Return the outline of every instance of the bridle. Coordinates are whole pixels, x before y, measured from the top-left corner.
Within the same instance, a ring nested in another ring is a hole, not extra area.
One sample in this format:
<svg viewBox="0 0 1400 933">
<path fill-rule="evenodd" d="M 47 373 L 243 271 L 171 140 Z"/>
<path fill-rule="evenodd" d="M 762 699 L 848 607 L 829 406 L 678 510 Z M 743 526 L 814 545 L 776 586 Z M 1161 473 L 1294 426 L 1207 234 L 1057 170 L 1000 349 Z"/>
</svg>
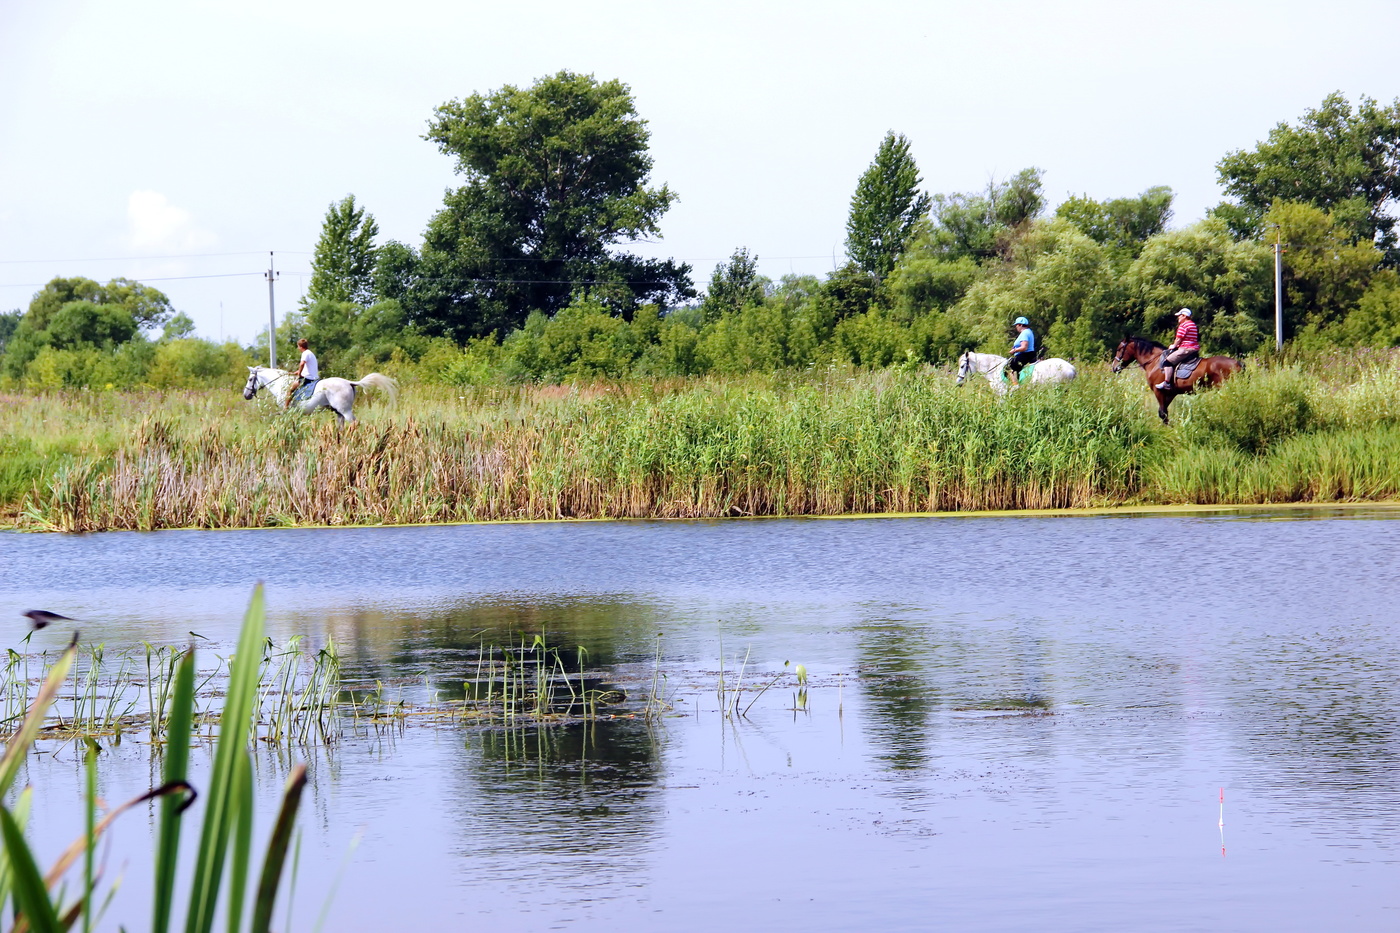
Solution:
<svg viewBox="0 0 1400 933">
<path fill-rule="evenodd" d="M 259 390 L 263 388 L 270 388 L 280 381 L 291 377 L 291 373 L 272 370 L 267 370 L 279 373 L 265 382 L 260 381 L 260 374 L 265 371 L 263 367 L 255 367 L 250 370 L 249 380 L 243 391 L 245 400 L 252 400 L 258 397 Z M 276 395 L 270 391 L 269 395 Z"/>
<path fill-rule="evenodd" d="M 1125 361 L 1121 356 L 1124 347 L 1129 346 L 1129 341 L 1125 340 L 1119 346 L 1114 355 L 1112 363 L 1111 370 L 1115 374 L 1121 372 L 1130 361 Z"/>
<path fill-rule="evenodd" d="M 960 358 L 960 364 L 957 384 L 962 385 L 967 377 L 972 374 L 985 375 L 992 373 L 1006 365 L 1010 361 L 1006 360 L 985 370 L 977 370 L 973 368 L 972 351 L 968 350 Z"/>
</svg>

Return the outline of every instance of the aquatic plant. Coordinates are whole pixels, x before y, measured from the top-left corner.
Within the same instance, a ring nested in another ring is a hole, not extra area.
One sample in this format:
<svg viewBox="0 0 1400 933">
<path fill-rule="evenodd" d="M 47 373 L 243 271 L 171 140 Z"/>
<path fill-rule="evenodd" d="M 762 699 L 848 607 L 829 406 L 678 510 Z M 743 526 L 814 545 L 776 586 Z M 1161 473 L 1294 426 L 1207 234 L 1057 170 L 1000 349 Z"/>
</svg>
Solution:
<svg viewBox="0 0 1400 933">
<path fill-rule="evenodd" d="M 187 891 L 187 933 L 209 933 L 221 904 L 232 932 L 237 933 L 246 916 L 250 933 L 267 933 L 307 773 L 301 764 L 293 768 L 265 853 L 256 891 L 250 902 L 246 895 L 252 856 L 253 811 L 248 736 L 252 730 L 262 655 L 264 610 L 262 587 L 255 588 L 231 666 L 215 744 L 213 769 L 202 795 L 203 819 L 193 873 Z M 80 917 L 87 931 L 100 919 L 99 878 L 93 859 L 96 844 L 121 813 L 143 801 L 161 798 L 154 872 L 152 928 L 157 933 L 168 931 L 176 893 L 180 825 L 197 797 L 185 774 L 195 718 L 195 656 L 193 648 L 180 655 L 170 693 L 162 785 L 96 819 L 95 750 L 90 747 L 86 759 L 85 833 L 43 875 L 23 832 L 33 793 L 27 788 L 12 808 L 0 805 L 0 834 L 5 858 L 0 866 L 0 907 L 12 900 L 16 930 L 56 933 L 70 929 Z M 9 790 L 58 696 L 79 651 L 75 642 L 52 664 L 20 728 L 10 739 L 0 763 L 0 797 Z M 71 895 L 63 880 L 79 855 L 83 858 L 82 876 Z M 77 698 L 86 710 L 97 709 L 91 699 Z M 100 650 L 89 654 L 100 661 Z"/>
<path fill-rule="evenodd" d="M 111 653 L 101 644 L 78 646 L 67 666 L 68 688 L 55 697 L 51 710 L 53 720 L 47 724 L 42 737 L 67 741 L 109 737 L 145 727 L 153 744 L 162 744 L 173 712 L 172 701 L 178 670 L 190 650 L 144 643 L 139 650 Z M 261 644 L 254 723 L 248 741 L 281 744 L 335 741 L 338 735 L 334 716 L 340 693 L 339 654 L 333 640 L 313 655 L 301 650 L 301 637 L 294 637 L 280 652 L 269 639 Z M 45 655 L 33 656 L 11 649 L 0 679 L 0 707 L 5 713 L 3 725 L 18 724 L 29 705 L 32 662 L 42 683 L 57 663 Z M 230 669 L 221 657 L 213 667 L 203 670 L 195 687 L 195 724 L 212 724 L 217 714 L 199 705 L 212 699 L 210 686 L 227 678 Z M 144 666 L 145 680 L 137 680 L 136 673 Z M 144 698 L 145 711 L 137 709 Z"/>
</svg>

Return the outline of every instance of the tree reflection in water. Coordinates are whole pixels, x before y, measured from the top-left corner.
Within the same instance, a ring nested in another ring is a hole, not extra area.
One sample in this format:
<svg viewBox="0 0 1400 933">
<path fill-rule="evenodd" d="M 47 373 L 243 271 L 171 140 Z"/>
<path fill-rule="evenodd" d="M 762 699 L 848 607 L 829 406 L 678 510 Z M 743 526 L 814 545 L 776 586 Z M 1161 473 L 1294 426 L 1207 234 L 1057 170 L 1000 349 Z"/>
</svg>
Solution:
<svg viewBox="0 0 1400 933">
<path fill-rule="evenodd" d="M 481 731 L 467 736 L 465 765 L 455 777 L 462 783 L 454 797 L 453 818 L 461 822 L 469 848 L 470 872 L 506 883 L 586 890 L 585 899 L 613 898 L 640 884 L 655 845 L 662 840 L 662 792 L 664 733 L 639 718 L 604 720 L 558 728 Z"/>
</svg>

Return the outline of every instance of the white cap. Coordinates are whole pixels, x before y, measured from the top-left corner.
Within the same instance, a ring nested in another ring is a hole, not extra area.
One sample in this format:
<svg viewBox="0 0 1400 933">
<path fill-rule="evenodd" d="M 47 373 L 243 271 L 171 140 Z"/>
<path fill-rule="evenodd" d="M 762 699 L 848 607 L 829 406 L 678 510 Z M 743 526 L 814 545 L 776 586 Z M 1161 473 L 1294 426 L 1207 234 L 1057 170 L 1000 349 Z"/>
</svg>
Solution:
<svg viewBox="0 0 1400 933">
<path fill-rule="evenodd" d="M 1192 311 L 1188 308 L 1183 308 L 1176 312 L 1176 316 L 1184 316 L 1190 318 L 1192 315 Z"/>
</svg>

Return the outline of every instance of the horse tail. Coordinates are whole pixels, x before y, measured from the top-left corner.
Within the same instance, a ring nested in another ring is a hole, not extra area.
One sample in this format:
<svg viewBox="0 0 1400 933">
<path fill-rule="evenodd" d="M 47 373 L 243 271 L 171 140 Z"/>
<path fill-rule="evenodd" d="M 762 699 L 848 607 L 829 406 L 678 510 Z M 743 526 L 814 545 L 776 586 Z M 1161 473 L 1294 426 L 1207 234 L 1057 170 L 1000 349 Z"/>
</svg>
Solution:
<svg viewBox="0 0 1400 933">
<path fill-rule="evenodd" d="M 383 391 L 388 394 L 391 403 L 397 402 L 398 383 L 390 377 L 376 372 L 371 372 L 355 382 L 351 382 L 352 386 L 369 388 Z"/>
</svg>

